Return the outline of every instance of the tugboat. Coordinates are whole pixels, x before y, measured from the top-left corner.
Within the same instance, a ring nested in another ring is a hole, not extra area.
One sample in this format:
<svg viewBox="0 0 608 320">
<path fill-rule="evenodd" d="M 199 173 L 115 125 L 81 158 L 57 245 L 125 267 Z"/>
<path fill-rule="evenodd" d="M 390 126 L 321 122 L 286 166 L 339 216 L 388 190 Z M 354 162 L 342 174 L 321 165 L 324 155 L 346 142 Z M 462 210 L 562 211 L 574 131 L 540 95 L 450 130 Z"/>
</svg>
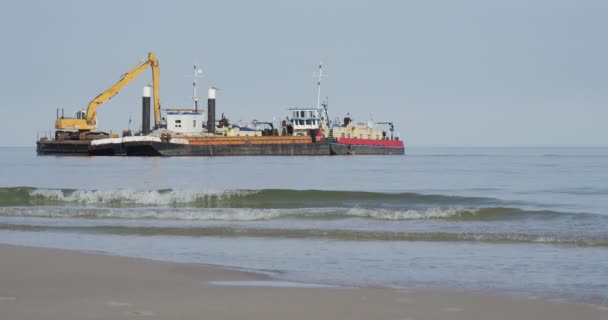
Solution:
<svg viewBox="0 0 608 320">
<path fill-rule="evenodd" d="M 318 76 L 318 89 L 316 113 L 310 113 L 323 115 L 319 118 L 310 118 L 313 124 L 316 119 L 320 120 L 319 130 L 330 142 L 330 155 L 404 155 L 404 143 L 394 132 L 394 122 L 354 122 L 349 113 L 344 118 L 342 124 L 337 120 L 333 122 L 329 120 L 327 98 L 321 103 L 321 81 L 324 76 L 323 71 L 323 64 L 320 62 Z M 389 132 L 379 128 L 379 126 L 389 125 Z M 308 118 L 299 121 L 305 120 L 308 126 Z"/>
<path fill-rule="evenodd" d="M 330 149 L 331 155 L 404 155 L 404 143 L 399 138 L 394 136 L 394 124 L 391 122 L 383 122 L 353 123 L 352 118 L 346 116 L 342 125 L 334 124 L 331 133 L 337 137 L 330 143 Z M 376 125 L 389 125 L 390 135 L 387 132 L 376 127 Z"/>
</svg>

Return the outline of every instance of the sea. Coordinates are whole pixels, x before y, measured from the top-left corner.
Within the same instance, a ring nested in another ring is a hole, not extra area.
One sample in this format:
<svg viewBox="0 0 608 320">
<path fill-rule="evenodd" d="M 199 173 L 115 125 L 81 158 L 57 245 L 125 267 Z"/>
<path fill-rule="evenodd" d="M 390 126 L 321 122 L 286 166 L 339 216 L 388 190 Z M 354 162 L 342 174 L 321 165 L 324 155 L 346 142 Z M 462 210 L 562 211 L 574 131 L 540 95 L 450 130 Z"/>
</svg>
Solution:
<svg viewBox="0 0 608 320">
<path fill-rule="evenodd" d="M 267 274 L 278 281 L 351 287 L 382 286 L 401 288 L 436 288 L 505 294 L 562 301 L 608 305 L 608 148 L 455 148 L 407 147 L 405 156 L 265 157 L 109 157 L 37 156 L 33 147 L 0 148 L 0 243 L 66 249 L 177 262 L 210 264 Z"/>
</svg>

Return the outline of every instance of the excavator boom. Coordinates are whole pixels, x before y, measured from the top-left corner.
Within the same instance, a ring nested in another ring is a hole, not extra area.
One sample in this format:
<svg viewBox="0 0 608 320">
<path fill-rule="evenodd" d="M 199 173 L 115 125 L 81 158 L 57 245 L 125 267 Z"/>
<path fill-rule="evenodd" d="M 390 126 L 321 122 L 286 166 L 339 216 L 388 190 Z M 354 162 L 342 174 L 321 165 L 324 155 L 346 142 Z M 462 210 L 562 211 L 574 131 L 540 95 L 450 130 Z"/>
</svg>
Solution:
<svg viewBox="0 0 608 320">
<path fill-rule="evenodd" d="M 148 60 L 139 62 L 125 73 L 116 83 L 89 102 L 84 119 L 80 117 L 74 118 L 61 118 L 56 120 L 56 129 L 61 130 L 73 130 L 86 131 L 95 130 L 96 122 L 96 111 L 99 106 L 114 96 L 124 87 L 138 76 L 150 66 L 152 69 L 154 105 L 154 119 L 155 127 L 159 126 L 160 118 L 159 77 L 159 66 L 158 61 L 154 53 L 150 52 L 148 55 Z"/>
</svg>

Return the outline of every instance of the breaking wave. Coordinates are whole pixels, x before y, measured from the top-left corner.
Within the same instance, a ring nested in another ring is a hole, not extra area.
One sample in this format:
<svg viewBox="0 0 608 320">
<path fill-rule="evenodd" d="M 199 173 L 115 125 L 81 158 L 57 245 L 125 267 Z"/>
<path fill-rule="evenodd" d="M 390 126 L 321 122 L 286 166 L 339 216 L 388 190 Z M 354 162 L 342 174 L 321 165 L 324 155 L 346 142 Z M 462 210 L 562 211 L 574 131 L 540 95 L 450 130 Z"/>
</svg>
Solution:
<svg viewBox="0 0 608 320">
<path fill-rule="evenodd" d="M 528 216 L 555 215 L 560 213 L 548 211 L 527 211 L 511 208 L 447 208 L 405 209 L 359 208 L 282 208 L 278 209 L 258 208 L 160 208 L 156 207 L 126 208 L 57 207 L 0 207 L 0 216 L 11 217 L 73 218 L 126 219 L 194 220 L 207 221 L 245 221 L 266 220 L 286 218 L 315 219 L 319 220 L 328 219 L 361 218 L 367 219 L 400 221 L 401 220 L 472 220 L 492 220 L 511 219 Z"/>
<path fill-rule="evenodd" d="M 466 197 L 411 193 L 384 193 L 349 191 L 294 190 L 280 189 L 208 191 L 197 191 L 168 189 L 156 190 L 134 190 L 126 189 L 104 190 L 62 189 L 45 189 L 26 187 L 13 187 L 11 188 L 0 188 L 0 207 L 13 206 L 83 205 L 90 206 L 132 207 L 145 206 L 216 208 L 273 208 L 350 207 L 358 206 L 373 207 L 398 207 L 422 205 L 445 206 L 497 204 L 498 200 L 490 198 Z"/>
<path fill-rule="evenodd" d="M 430 194 L 406 193 L 384 193 L 349 191 L 295 190 L 275 189 L 250 190 L 198 191 L 166 189 L 158 190 L 133 190 L 125 189 L 103 190 L 63 189 L 48 189 L 25 187 L 0 188 L 0 216 L 79 218 L 158 219 L 187 220 L 212 220 L 237 221 L 266 220 L 284 218 L 312 218 L 317 219 L 360 218 L 382 220 L 418 220 L 433 219 L 456 220 L 489 220 L 510 219 L 524 217 L 553 217 L 561 213 L 551 211 L 525 210 L 493 198 L 466 197 Z"/>
</svg>

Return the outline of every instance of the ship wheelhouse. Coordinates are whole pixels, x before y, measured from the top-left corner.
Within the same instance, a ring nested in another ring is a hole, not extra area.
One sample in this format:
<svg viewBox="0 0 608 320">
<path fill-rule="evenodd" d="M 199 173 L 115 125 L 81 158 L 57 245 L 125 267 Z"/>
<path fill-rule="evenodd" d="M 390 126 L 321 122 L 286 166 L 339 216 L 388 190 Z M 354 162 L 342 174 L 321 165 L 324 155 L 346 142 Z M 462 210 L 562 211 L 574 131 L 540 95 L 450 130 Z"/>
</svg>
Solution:
<svg viewBox="0 0 608 320">
<path fill-rule="evenodd" d="M 321 122 L 320 111 L 316 108 L 290 108 L 290 121 L 293 127 L 294 131 L 301 131 L 308 130 L 319 129 Z"/>
</svg>

